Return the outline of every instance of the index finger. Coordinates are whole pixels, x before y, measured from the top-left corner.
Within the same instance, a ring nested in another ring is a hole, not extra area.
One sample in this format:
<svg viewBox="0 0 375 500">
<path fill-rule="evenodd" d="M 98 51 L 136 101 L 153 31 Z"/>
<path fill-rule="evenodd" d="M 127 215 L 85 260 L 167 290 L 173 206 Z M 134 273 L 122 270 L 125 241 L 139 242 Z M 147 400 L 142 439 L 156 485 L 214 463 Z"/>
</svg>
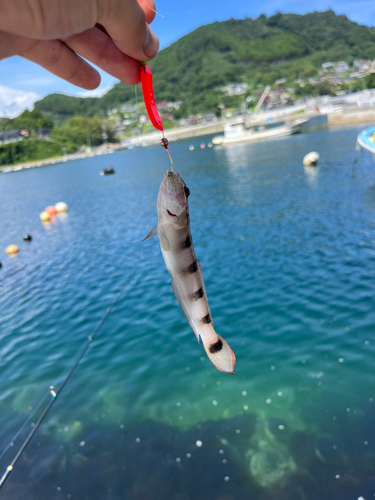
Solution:
<svg viewBox="0 0 375 500">
<path fill-rule="evenodd" d="M 120 50 L 131 57 L 139 61 L 150 60 L 156 55 L 159 47 L 159 42 L 156 36 L 151 30 L 146 22 L 146 17 L 143 9 L 136 0 L 111 0 L 106 2 L 99 20 L 99 23 L 103 25 L 109 35 Z M 146 11 L 152 2 L 146 0 L 141 0 Z"/>
</svg>

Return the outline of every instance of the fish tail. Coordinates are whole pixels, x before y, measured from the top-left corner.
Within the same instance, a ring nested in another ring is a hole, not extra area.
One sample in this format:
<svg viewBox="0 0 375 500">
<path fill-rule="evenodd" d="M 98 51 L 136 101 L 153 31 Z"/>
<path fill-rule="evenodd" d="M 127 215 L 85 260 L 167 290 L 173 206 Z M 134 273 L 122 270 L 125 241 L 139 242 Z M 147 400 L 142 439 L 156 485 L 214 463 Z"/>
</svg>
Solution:
<svg viewBox="0 0 375 500">
<path fill-rule="evenodd" d="M 208 357 L 215 367 L 220 371 L 233 374 L 235 362 L 236 361 L 235 356 L 233 352 L 228 344 L 221 336 L 217 335 L 217 339 L 213 342 L 205 342 L 202 337 L 204 348 Z"/>
</svg>

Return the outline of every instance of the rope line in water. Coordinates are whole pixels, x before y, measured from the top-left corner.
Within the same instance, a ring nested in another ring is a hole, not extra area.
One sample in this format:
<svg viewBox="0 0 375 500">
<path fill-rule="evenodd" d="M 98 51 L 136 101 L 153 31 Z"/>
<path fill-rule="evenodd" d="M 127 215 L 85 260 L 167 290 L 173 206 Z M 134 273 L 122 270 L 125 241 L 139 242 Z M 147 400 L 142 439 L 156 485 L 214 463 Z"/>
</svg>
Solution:
<svg viewBox="0 0 375 500">
<path fill-rule="evenodd" d="M 355 167 L 358 167 L 359 171 L 360 171 L 363 178 L 369 183 L 369 180 L 367 176 L 361 168 L 358 156 L 360 156 L 362 159 L 362 151 L 363 151 L 358 142 L 356 144 L 356 150 L 355 159 L 353 163 L 352 172 L 352 177 L 355 177 Z"/>
<path fill-rule="evenodd" d="M 135 273 L 134 269 L 118 293 L 116 298 L 114 301 L 106 311 L 99 324 L 92 335 L 88 337 L 84 347 L 80 353 L 62 382 L 56 393 L 54 387 L 50 385 L 49 392 L 51 399 L 34 426 L 28 435 L 15 456 L 7 468 L 0 480 L 0 490 L 4 483 L 13 470 L 15 465 L 38 429 L 54 403 L 60 394 L 82 359 L 91 344 L 98 334 L 106 320 L 118 302 L 122 294 Z M 14 441 L 47 398 L 48 393 L 43 399 L 38 406 L 21 427 L 12 440 L 3 452 L 0 458 L 2 458 L 8 449 L 12 446 Z"/>
</svg>

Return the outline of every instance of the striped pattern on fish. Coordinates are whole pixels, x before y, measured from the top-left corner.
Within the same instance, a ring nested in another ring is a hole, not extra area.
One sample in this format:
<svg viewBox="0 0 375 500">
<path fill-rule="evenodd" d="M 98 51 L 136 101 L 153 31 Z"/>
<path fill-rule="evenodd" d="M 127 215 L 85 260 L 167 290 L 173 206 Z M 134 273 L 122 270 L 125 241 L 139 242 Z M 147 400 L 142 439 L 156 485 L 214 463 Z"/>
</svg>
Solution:
<svg viewBox="0 0 375 500">
<path fill-rule="evenodd" d="M 163 257 L 168 271 L 172 277 L 172 288 L 190 326 L 198 339 L 201 338 L 207 355 L 216 368 L 224 372 L 233 373 L 235 362 L 235 355 L 225 340 L 215 332 L 205 289 L 201 265 L 195 254 L 190 229 L 188 198 L 190 192 L 178 173 L 167 172 L 164 176 L 159 191 L 157 203 L 158 224 L 145 239 L 158 234 Z"/>
</svg>

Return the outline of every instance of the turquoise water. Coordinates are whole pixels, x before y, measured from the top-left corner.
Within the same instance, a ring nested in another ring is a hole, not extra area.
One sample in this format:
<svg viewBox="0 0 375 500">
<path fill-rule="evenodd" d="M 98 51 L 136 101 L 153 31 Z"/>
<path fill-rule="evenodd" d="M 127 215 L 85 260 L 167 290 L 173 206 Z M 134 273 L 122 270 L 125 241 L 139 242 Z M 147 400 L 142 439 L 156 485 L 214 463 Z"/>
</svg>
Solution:
<svg viewBox="0 0 375 500">
<path fill-rule="evenodd" d="M 190 214 L 195 251 L 201 262 L 215 328 L 230 344 L 238 359 L 233 377 L 215 370 L 189 328 L 173 294 L 157 240 L 140 241 L 156 223 L 156 196 L 169 160 L 160 145 L 47 167 L 0 175 L 0 348 L 0 454 L 52 384 L 56 387 L 126 281 L 130 281 L 119 302 L 2 489 L 4 500 L 86 499 L 219 500 L 266 499 L 337 500 L 373 498 L 375 491 L 375 339 L 375 180 L 373 159 L 363 155 L 353 177 L 354 145 L 360 128 L 347 128 L 251 144 L 201 150 L 198 145 L 209 138 L 175 142 L 170 145 L 175 165 L 190 189 Z M 68 203 L 70 211 L 45 225 L 37 216 L 47 206 L 60 200 Z M 0 474 L 5 470 L 42 408 L 0 461 Z M 304 154 L 316 149 L 322 160 L 317 168 L 301 166 Z M 9 259 L 3 249 L 13 243 L 21 247 L 18 256 Z M 114 176 L 101 177 L 98 172 L 108 165 L 117 169 Z M 34 236 L 31 243 L 22 242 L 24 232 Z"/>
</svg>

